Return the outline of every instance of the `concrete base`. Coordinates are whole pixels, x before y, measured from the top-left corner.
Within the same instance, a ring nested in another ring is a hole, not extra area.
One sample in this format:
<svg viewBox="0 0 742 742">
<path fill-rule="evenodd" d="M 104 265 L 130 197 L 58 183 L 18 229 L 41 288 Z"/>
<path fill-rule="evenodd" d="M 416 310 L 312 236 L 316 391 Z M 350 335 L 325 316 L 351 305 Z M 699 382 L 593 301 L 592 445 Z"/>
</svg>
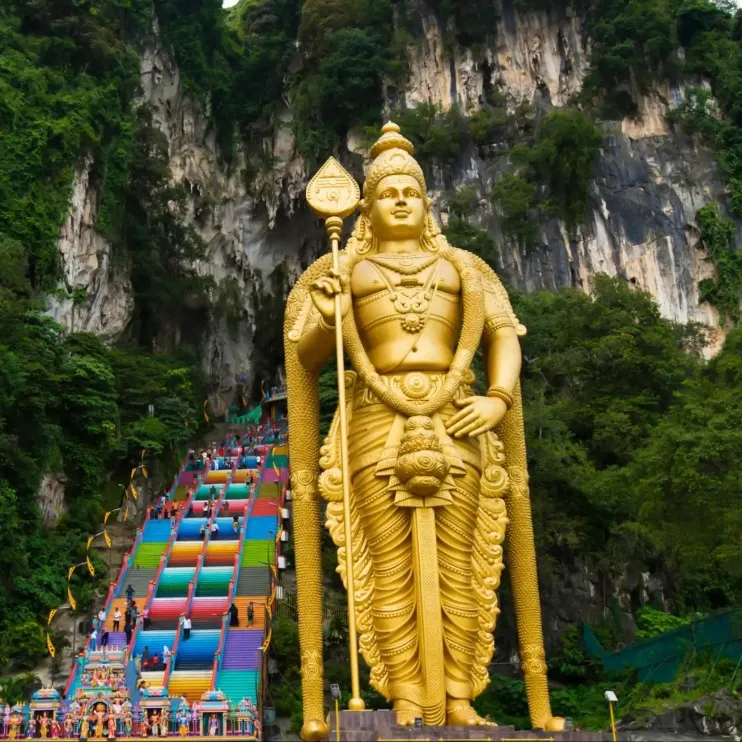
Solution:
<svg viewBox="0 0 742 742">
<path fill-rule="evenodd" d="M 345 710 L 340 712 L 340 742 L 393 742 L 407 740 L 417 740 L 431 742 L 467 742 L 471 740 L 479 740 L 491 742 L 520 742 L 520 740 L 539 740 L 555 742 L 608 742 L 612 739 L 609 733 L 580 731 L 548 732 L 531 730 L 527 731 L 516 731 L 512 726 L 493 726 L 481 727 L 459 726 L 440 727 L 424 726 L 420 728 L 402 727 L 396 725 L 396 714 L 390 710 L 368 711 L 356 712 Z M 329 741 L 333 742 L 337 741 L 335 722 L 335 713 L 331 712 L 327 719 L 330 730 Z"/>
</svg>

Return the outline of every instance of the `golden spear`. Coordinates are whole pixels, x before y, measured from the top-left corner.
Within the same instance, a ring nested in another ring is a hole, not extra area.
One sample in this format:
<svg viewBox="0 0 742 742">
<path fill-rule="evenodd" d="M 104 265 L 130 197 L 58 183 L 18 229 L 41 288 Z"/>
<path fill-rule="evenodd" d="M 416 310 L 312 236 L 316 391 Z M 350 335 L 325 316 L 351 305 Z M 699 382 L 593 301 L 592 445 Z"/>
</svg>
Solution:
<svg viewBox="0 0 742 742">
<path fill-rule="evenodd" d="M 349 704 L 351 710 L 362 710 L 366 707 L 360 695 L 356 625 L 350 498 L 350 481 L 348 455 L 348 434 L 345 392 L 345 373 L 342 328 L 341 295 L 337 293 L 334 298 L 335 308 L 335 334 L 338 392 L 345 543 L 350 666 L 351 676 L 351 698 Z M 306 198 L 310 207 L 317 216 L 325 220 L 325 225 L 331 244 L 334 273 L 339 276 L 340 270 L 339 248 L 343 219 L 354 212 L 360 200 L 359 185 L 334 157 L 330 157 L 310 181 L 306 191 Z"/>
</svg>

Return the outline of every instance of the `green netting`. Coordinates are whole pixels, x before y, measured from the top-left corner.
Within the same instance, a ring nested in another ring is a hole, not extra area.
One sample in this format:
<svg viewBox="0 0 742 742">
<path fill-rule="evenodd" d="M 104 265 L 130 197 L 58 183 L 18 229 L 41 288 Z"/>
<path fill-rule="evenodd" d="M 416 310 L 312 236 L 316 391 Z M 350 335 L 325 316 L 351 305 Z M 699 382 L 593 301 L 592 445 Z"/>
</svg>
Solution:
<svg viewBox="0 0 742 742">
<path fill-rule="evenodd" d="M 588 653 L 601 659 L 604 671 L 613 672 L 629 667 L 636 668 L 641 681 L 651 681 L 660 683 L 673 681 L 685 657 L 694 650 L 697 654 L 712 654 L 715 658 L 726 657 L 736 662 L 742 657 L 742 610 L 734 610 L 698 621 L 646 641 L 638 643 L 616 652 L 606 652 L 601 645 L 588 625 L 583 624 L 583 646 Z"/>
</svg>

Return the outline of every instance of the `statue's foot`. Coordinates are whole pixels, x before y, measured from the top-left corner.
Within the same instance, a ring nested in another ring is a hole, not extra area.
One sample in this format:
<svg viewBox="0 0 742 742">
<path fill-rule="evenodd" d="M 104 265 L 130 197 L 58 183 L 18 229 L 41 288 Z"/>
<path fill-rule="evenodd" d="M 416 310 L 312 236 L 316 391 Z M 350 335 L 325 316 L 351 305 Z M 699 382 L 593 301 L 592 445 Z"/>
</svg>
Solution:
<svg viewBox="0 0 742 742">
<path fill-rule="evenodd" d="M 305 719 L 300 733 L 301 739 L 307 742 L 312 742 L 320 740 L 324 740 L 328 737 L 329 730 L 328 726 L 323 719 Z"/>
<path fill-rule="evenodd" d="M 543 729 L 547 732 L 552 732 L 563 731 L 565 728 L 565 719 L 561 717 L 550 717 L 546 722 Z"/>
<path fill-rule="evenodd" d="M 402 700 L 394 701 L 393 709 L 396 713 L 397 724 L 400 726 L 414 726 L 415 719 L 424 717 L 422 707 L 410 702 Z"/>
<path fill-rule="evenodd" d="M 494 722 L 488 720 L 478 715 L 468 700 L 455 699 L 448 701 L 446 709 L 447 713 L 447 720 L 446 722 L 448 726 L 497 726 Z"/>
</svg>

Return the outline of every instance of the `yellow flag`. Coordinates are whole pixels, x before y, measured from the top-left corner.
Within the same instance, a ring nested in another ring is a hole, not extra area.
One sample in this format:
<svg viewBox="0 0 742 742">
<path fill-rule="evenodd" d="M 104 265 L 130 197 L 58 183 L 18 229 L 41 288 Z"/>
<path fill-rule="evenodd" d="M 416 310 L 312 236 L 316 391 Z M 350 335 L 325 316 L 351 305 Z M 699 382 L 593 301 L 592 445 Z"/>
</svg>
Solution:
<svg viewBox="0 0 742 742">
<path fill-rule="evenodd" d="M 209 417 L 207 413 L 206 408 L 209 400 L 205 400 L 204 403 L 203 408 L 203 412 L 204 418 L 206 422 L 209 422 Z"/>
<path fill-rule="evenodd" d="M 104 524 L 107 524 L 108 519 L 110 516 L 112 511 L 107 511 L 104 516 Z"/>
<path fill-rule="evenodd" d="M 142 465 L 142 472 L 145 478 L 148 478 L 148 474 L 147 469 L 145 465 Z"/>
<path fill-rule="evenodd" d="M 86 550 L 89 550 L 90 547 L 95 538 L 94 534 L 93 536 L 88 537 L 87 543 Z"/>
<path fill-rule="evenodd" d="M 138 498 L 138 494 L 136 489 L 133 483 L 130 483 L 130 486 L 131 492 L 135 500 L 139 499 Z"/>
<path fill-rule="evenodd" d="M 247 401 L 245 396 L 243 395 L 241 398 L 242 406 L 246 408 L 247 406 Z"/>
<path fill-rule="evenodd" d="M 48 620 L 48 626 L 52 621 L 53 619 L 58 610 L 57 608 L 50 610 Z"/>
<path fill-rule="evenodd" d="M 261 392 L 262 396 L 261 401 L 266 398 L 265 392 L 264 389 L 265 380 L 263 379 L 261 379 Z"/>
<path fill-rule="evenodd" d="M 273 460 L 272 465 L 273 463 L 273 468 L 276 473 L 277 476 L 280 477 L 280 471 L 275 462 L 275 460 Z"/>
<path fill-rule="evenodd" d="M 130 480 L 133 480 L 136 474 L 137 470 L 136 466 L 135 468 L 132 469 L 130 477 Z"/>
<path fill-rule="evenodd" d="M 141 454 L 141 460 L 143 461 L 146 454 L 147 449 L 145 448 L 143 448 Z"/>
<path fill-rule="evenodd" d="M 50 655 L 53 659 L 55 656 L 55 648 L 52 642 L 51 641 L 49 634 L 47 632 L 46 640 L 47 638 L 47 647 Z"/>
<path fill-rule="evenodd" d="M 95 570 L 93 565 L 89 557 L 86 557 L 87 566 L 91 576 L 95 576 Z"/>
<path fill-rule="evenodd" d="M 127 507 L 124 511 L 123 516 L 123 521 L 126 522 L 128 518 L 128 505 Z"/>
<path fill-rule="evenodd" d="M 73 596 L 69 587 L 68 585 L 68 601 L 73 611 L 77 610 L 76 609 L 76 601 Z"/>
<path fill-rule="evenodd" d="M 75 570 L 77 565 L 69 567 L 68 572 L 68 581 L 70 580 Z"/>
<path fill-rule="evenodd" d="M 104 539 L 109 549 L 112 547 L 112 542 L 110 537 L 108 533 L 104 529 Z"/>
</svg>

